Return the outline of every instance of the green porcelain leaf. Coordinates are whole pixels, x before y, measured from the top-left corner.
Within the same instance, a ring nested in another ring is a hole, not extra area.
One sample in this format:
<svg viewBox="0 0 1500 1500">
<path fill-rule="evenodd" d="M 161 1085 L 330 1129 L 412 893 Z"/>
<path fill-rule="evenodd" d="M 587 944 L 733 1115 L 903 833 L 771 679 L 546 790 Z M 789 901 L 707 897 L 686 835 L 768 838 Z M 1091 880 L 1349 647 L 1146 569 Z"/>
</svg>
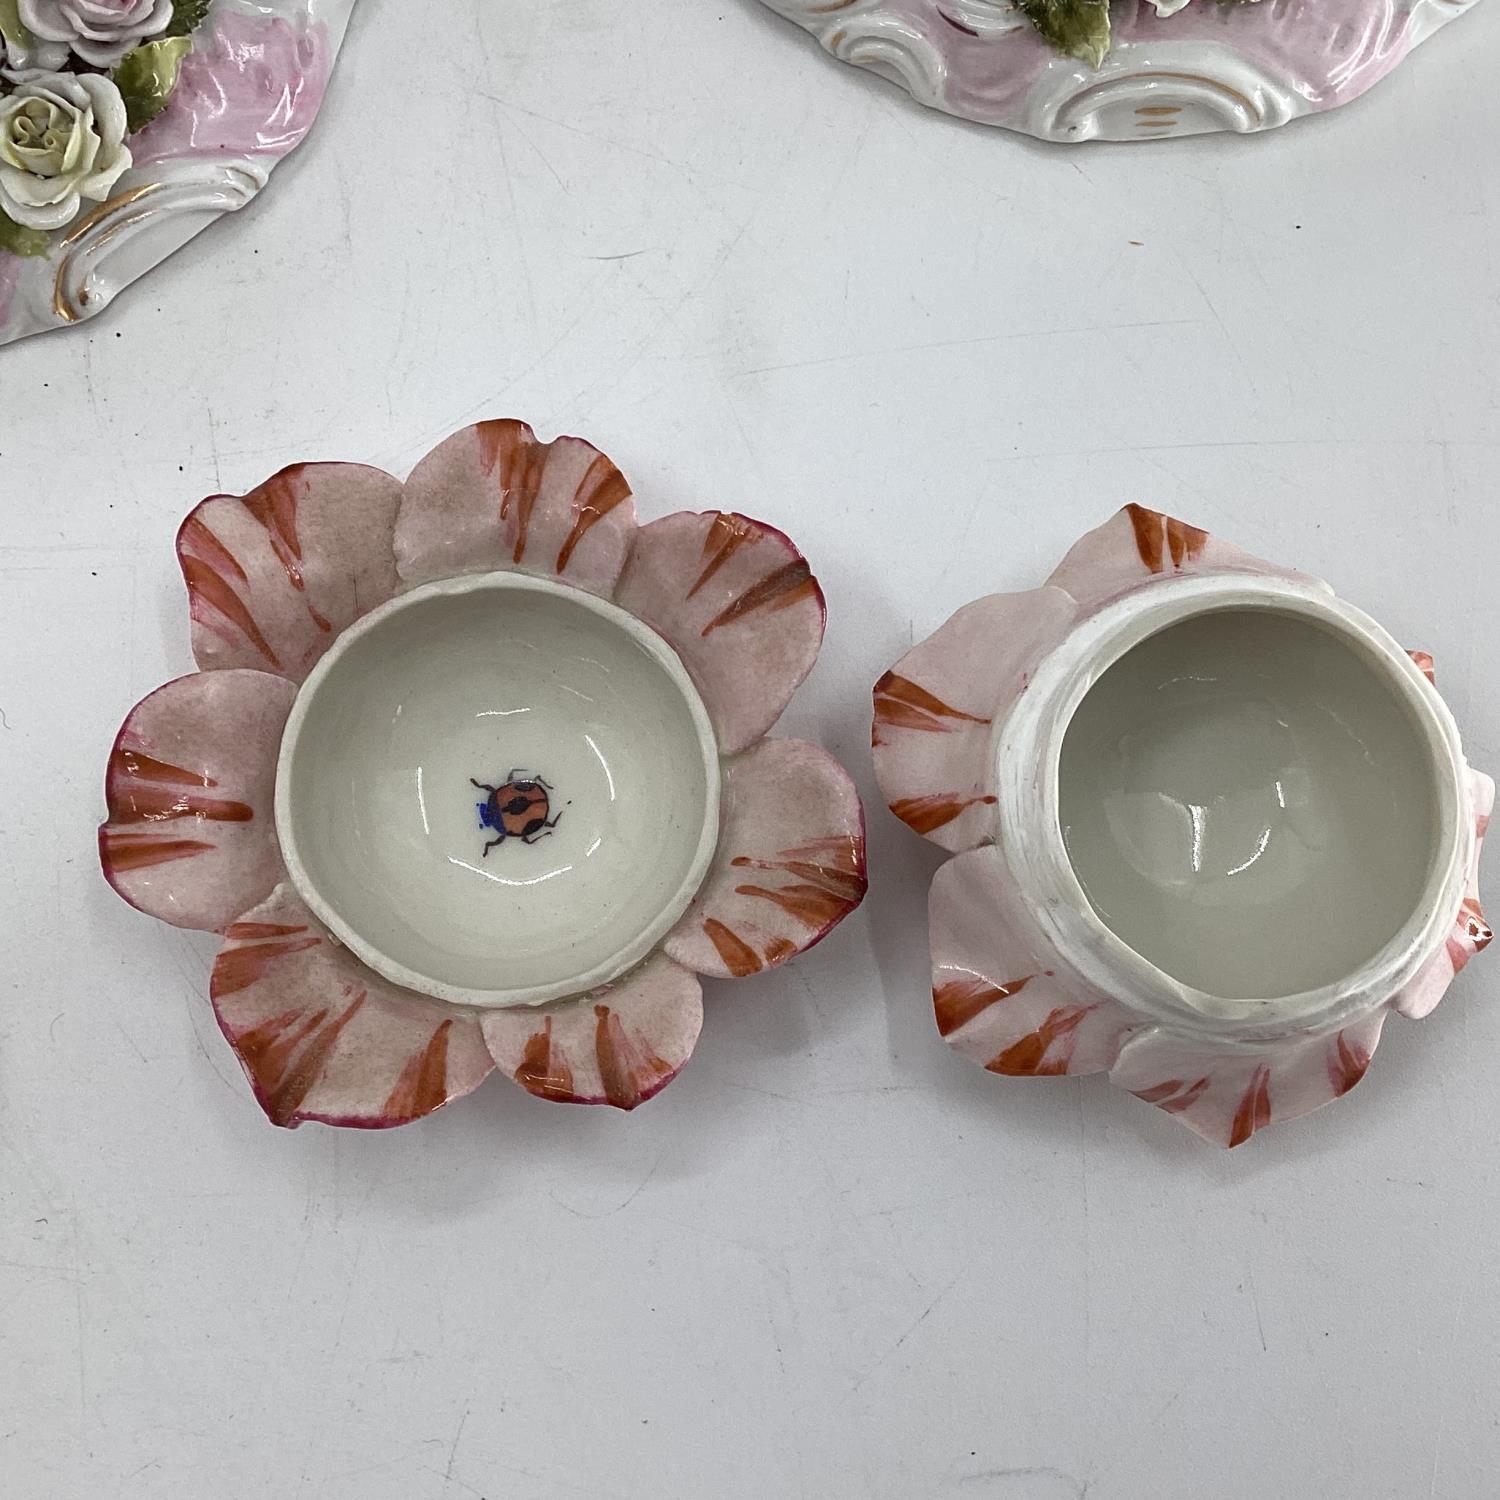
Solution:
<svg viewBox="0 0 1500 1500">
<path fill-rule="evenodd" d="M 174 0 L 173 18 L 163 35 L 168 38 L 184 37 L 194 31 L 204 20 L 213 0 Z M 0 8 L 5 4 L 7 0 L 0 0 Z"/>
<path fill-rule="evenodd" d="M 1045 39 L 1060 53 L 1086 62 L 1097 68 L 1102 64 L 1109 50 L 1111 38 L 1109 0 L 1017 0 L 1019 8 L 1034 24 Z"/>
<path fill-rule="evenodd" d="M 18 45 L 29 45 L 33 39 L 20 20 L 18 9 L 18 0 L 0 0 L 0 36 Z"/>
<path fill-rule="evenodd" d="M 175 36 L 156 40 L 140 46 L 125 56 L 112 75 L 126 106 L 128 131 L 134 133 L 159 115 L 166 106 L 177 84 L 182 60 L 192 49 L 191 37 Z"/>
<path fill-rule="evenodd" d="M 23 257 L 42 257 L 48 254 L 51 242 L 48 233 L 19 225 L 0 210 L 0 251 Z"/>
</svg>

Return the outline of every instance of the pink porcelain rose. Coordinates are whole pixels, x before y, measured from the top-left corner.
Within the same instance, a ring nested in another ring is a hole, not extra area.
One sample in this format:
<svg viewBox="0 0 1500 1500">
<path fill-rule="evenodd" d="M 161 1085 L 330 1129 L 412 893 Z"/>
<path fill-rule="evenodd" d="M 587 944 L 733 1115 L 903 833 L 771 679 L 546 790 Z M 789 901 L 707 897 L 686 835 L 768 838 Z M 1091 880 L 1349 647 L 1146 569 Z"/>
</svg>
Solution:
<svg viewBox="0 0 1500 1500">
<path fill-rule="evenodd" d="M 100 68 L 113 68 L 136 46 L 162 34 L 173 20 L 173 0 L 18 0 L 20 22 L 41 42 L 65 46 L 86 62 Z"/>
<path fill-rule="evenodd" d="M 771 969 L 811 947 L 860 904 L 866 889 L 863 813 L 848 774 L 817 745 L 766 736 L 818 655 L 826 611 L 807 561 L 780 531 L 731 512 L 678 513 L 641 526 L 627 481 L 606 455 L 576 437 L 541 443 L 524 423 L 502 419 L 462 430 L 424 459 L 405 483 L 357 464 L 299 464 L 246 495 L 209 498 L 188 517 L 177 538 L 199 671 L 156 690 L 126 717 L 109 760 L 100 853 L 105 876 L 128 902 L 162 920 L 223 935 L 210 987 L 217 1019 L 270 1120 L 380 1128 L 412 1122 L 475 1088 L 496 1069 L 542 1099 L 633 1108 L 659 1092 L 689 1060 L 703 1020 L 700 976 L 731 979 Z"/>
</svg>

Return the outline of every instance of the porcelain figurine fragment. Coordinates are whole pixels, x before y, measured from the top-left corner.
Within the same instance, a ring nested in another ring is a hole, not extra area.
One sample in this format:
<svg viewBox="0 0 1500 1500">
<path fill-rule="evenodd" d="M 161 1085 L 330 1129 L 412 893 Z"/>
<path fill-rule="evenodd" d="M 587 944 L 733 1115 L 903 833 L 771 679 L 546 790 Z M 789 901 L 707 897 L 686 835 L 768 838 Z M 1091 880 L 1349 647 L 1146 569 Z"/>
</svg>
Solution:
<svg viewBox="0 0 1500 1500">
<path fill-rule="evenodd" d="M 215 218 L 244 205 L 264 187 L 274 166 L 303 139 L 319 109 L 354 0 L 0 0 L 0 278 L 0 344 L 99 314 L 120 290 L 164 259 Z"/>
<path fill-rule="evenodd" d="M 930 923 L 936 1027 L 954 1048 L 997 1075 L 1043 1076 L 1100 1073 L 1221 1146 L 1238 1146 L 1266 1125 L 1296 1117 L 1344 1095 L 1363 1078 L 1390 1013 L 1423 1018 L 1492 935 L 1479 907 L 1478 857 L 1495 795 L 1491 780 L 1468 767 L 1428 655 L 1403 651 L 1380 626 L 1315 580 L 1259 560 L 1185 523 L 1133 505 L 1076 544 L 1043 588 L 968 604 L 875 685 L 873 744 L 877 776 L 893 813 L 953 855 L 931 887 Z"/>
<path fill-rule="evenodd" d="M 780 531 L 735 513 L 677 514 L 640 526 L 626 479 L 604 454 L 576 437 L 544 444 L 522 423 L 502 419 L 462 430 L 422 461 L 406 482 L 351 464 L 297 465 L 244 496 L 212 497 L 190 514 L 177 538 L 199 671 L 153 692 L 126 717 L 109 761 L 100 852 L 104 873 L 127 902 L 170 923 L 223 934 L 210 988 L 218 1021 L 272 1122 L 394 1127 L 430 1113 L 499 1070 L 544 1100 L 635 1108 L 670 1082 L 690 1057 L 702 1022 L 700 977 L 735 978 L 779 966 L 817 943 L 861 902 L 866 888 L 863 813 L 848 774 L 815 744 L 765 737 L 817 657 L 826 620 L 822 593 L 805 559 Z"/>
<path fill-rule="evenodd" d="M 1113 0 L 811 0 L 764 0 L 768 6 L 809 30 L 833 56 L 897 82 L 924 104 L 969 119 L 1058 142 L 1156 140 L 1221 130 L 1253 133 L 1350 102 L 1390 73 L 1420 44 L 1479 0 Z"/>
</svg>

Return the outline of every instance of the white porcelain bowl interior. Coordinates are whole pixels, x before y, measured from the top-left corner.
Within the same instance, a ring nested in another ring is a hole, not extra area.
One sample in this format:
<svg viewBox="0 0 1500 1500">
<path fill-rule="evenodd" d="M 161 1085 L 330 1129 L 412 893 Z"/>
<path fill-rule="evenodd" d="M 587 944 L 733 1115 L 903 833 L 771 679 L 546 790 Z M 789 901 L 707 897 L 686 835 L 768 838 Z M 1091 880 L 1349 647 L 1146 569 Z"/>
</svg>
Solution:
<svg viewBox="0 0 1500 1500">
<path fill-rule="evenodd" d="M 1239 1001 L 1299 995 L 1338 983 L 1369 964 L 1424 912 L 1440 851 L 1440 794 L 1447 749 L 1424 717 L 1412 682 L 1331 621 L 1269 607 L 1241 606 L 1191 614 L 1129 646 L 1088 688 L 1065 727 L 1058 770 L 1057 812 L 1068 858 L 1094 912 L 1130 948 L 1175 980 L 1212 996 Z"/>
<path fill-rule="evenodd" d="M 719 766 L 713 732 L 701 698 L 673 649 L 639 620 L 605 601 L 540 578 L 505 572 L 437 582 L 403 595 L 362 619 L 326 654 L 302 687 L 286 727 L 278 769 L 277 828 L 291 878 L 303 897 L 340 940 L 388 980 L 452 1001 L 490 1007 L 542 1004 L 607 983 L 642 960 L 681 916 L 704 877 L 718 838 Z"/>
</svg>

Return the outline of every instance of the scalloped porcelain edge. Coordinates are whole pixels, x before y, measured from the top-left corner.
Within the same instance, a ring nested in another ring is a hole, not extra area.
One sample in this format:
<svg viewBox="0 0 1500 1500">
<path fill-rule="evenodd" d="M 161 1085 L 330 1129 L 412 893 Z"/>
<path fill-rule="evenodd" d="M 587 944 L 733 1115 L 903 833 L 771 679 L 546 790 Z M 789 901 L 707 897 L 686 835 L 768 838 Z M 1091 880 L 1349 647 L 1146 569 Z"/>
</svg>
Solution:
<svg viewBox="0 0 1500 1500">
<path fill-rule="evenodd" d="M 1012 1077 L 1104 1073 L 1220 1146 L 1239 1146 L 1267 1124 L 1292 1119 L 1344 1095 L 1364 1077 L 1390 1011 L 1421 1019 L 1492 936 L 1479 905 L 1479 854 L 1494 798 L 1494 783 L 1468 766 L 1428 655 L 1403 650 L 1379 625 L 1319 582 L 1254 558 L 1184 523 L 1133 505 L 1076 544 L 1044 588 L 976 600 L 910 652 L 876 684 L 873 740 L 876 775 L 895 815 L 955 856 L 934 877 L 930 915 L 935 1016 L 941 1036 L 987 1070 Z"/>
<path fill-rule="evenodd" d="M 541 442 L 525 423 L 501 418 L 455 432 L 401 480 L 355 463 L 295 464 L 243 496 L 214 495 L 189 514 L 177 537 L 198 671 L 157 688 L 126 715 L 109 758 L 99 847 L 103 874 L 126 901 L 165 922 L 221 935 L 209 990 L 219 1025 L 272 1123 L 387 1128 L 427 1116 L 499 1071 L 542 1100 L 633 1109 L 668 1085 L 691 1057 L 703 1020 L 701 978 L 738 979 L 778 967 L 819 943 L 862 902 L 866 890 L 864 814 L 850 775 L 820 746 L 767 734 L 816 660 L 826 623 L 823 594 L 807 562 L 781 531 L 733 512 L 679 512 L 642 525 L 624 475 L 602 452 L 578 437 Z"/>
<path fill-rule="evenodd" d="M 161 263 L 218 218 L 243 208 L 266 187 L 274 167 L 304 139 L 319 112 L 356 0 L 215 0 L 166 110 L 129 140 L 135 164 L 121 177 L 110 196 L 57 237 L 47 257 L 21 258 L 0 252 L 0 345 L 40 332 L 73 325 L 101 314 L 124 289 Z"/>
<path fill-rule="evenodd" d="M 1114 7 L 1114 47 L 1099 69 L 1056 55 L 1008 0 L 762 0 L 773 10 L 810 31 L 835 58 L 871 71 L 907 89 L 920 103 L 957 116 L 1055 142 L 1159 140 L 1218 131 L 1257 132 L 1350 102 L 1391 72 L 1413 49 L 1479 0 L 1269 0 L 1234 6 L 1197 0 L 1170 16 L 1159 16 L 1148 0 L 1120 0 Z"/>
</svg>

